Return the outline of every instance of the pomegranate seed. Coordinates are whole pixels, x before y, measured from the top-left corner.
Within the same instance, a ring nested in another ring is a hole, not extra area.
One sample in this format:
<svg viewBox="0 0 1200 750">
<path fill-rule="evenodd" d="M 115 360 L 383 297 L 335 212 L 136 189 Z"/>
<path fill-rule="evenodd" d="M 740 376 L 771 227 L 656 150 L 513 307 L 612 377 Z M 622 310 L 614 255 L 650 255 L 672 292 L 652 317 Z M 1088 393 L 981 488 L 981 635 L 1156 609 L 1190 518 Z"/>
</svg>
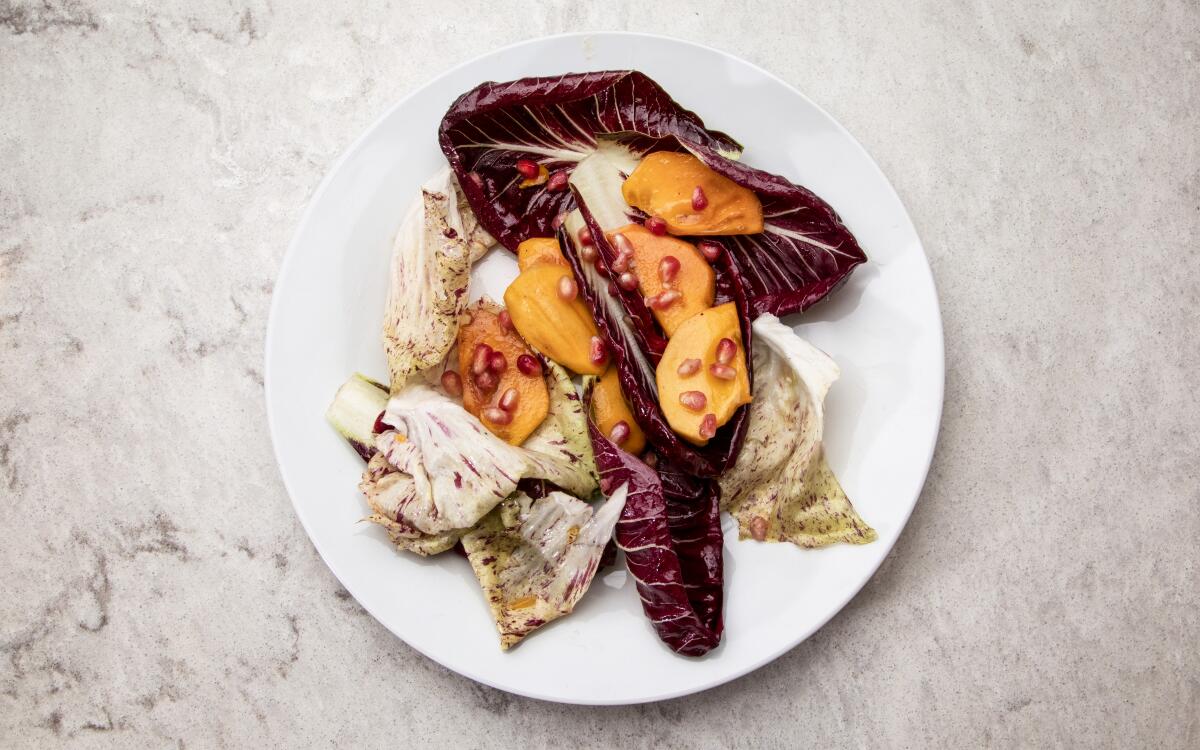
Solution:
<svg viewBox="0 0 1200 750">
<path fill-rule="evenodd" d="M 750 526 L 750 532 L 752 537 L 757 541 L 764 541 L 768 528 L 768 522 L 763 516 L 755 516 L 751 519 Z"/>
<path fill-rule="evenodd" d="M 600 257 L 597 249 L 594 245 L 586 244 L 580 248 L 580 256 L 584 262 L 592 263 L 596 263 Z"/>
<path fill-rule="evenodd" d="M 619 293 L 617 283 L 609 280 L 607 287 L 608 294 L 613 297 L 617 297 Z"/>
<path fill-rule="evenodd" d="M 463 387 L 461 378 L 458 373 L 452 370 L 446 370 L 442 375 L 440 380 L 443 390 L 449 395 L 455 397 L 461 397 L 463 393 Z"/>
<path fill-rule="evenodd" d="M 485 371 L 474 376 L 474 380 L 477 387 L 485 394 L 489 394 L 497 388 L 498 384 L 498 377 L 493 373 L 489 371 Z"/>
<path fill-rule="evenodd" d="M 484 184 L 482 177 L 476 172 L 468 172 L 468 177 L 471 182 L 478 187 L 482 188 Z"/>
<path fill-rule="evenodd" d="M 503 310 L 498 313 L 498 324 L 506 331 L 511 331 L 513 328 L 511 317 L 507 310 Z"/>
<path fill-rule="evenodd" d="M 726 337 L 720 340 L 716 348 L 716 361 L 721 364 L 726 365 L 732 361 L 737 351 L 737 344 L 731 339 Z"/>
<path fill-rule="evenodd" d="M 499 351 L 494 351 L 489 355 L 488 362 L 488 369 L 497 374 L 503 373 L 507 368 L 507 360 L 504 354 Z"/>
<path fill-rule="evenodd" d="M 559 279 L 557 286 L 557 294 L 563 300 L 569 302 L 577 298 L 578 292 L 578 286 L 574 279 L 569 276 L 564 276 Z"/>
<path fill-rule="evenodd" d="M 619 255 L 628 255 L 632 256 L 634 252 L 633 246 L 629 239 L 621 233 L 615 233 L 613 236 L 613 244 Z"/>
<path fill-rule="evenodd" d="M 705 408 L 707 404 L 707 399 L 704 393 L 700 391 L 694 390 L 682 392 L 679 396 L 679 402 L 685 407 L 694 411 L 699 411 Z"/>
<path fill-rule="evenodd" d="M 719 379 L 726 380 L 732 380 L 736 378 L 736 370 L 731 366 L 724 364 L 715 363 L 709 366 L 710 374 Z"/>
<path fill-rule="evenodd" d="M 520 395 L 516 388 L 508 388 L 501 396 L 498 402 L 498 406 L 506 412 L 512 412 L 518 404 Z"/>
<path fill-rule="evenodd" d="M 517 359 L 517 367 L 520 372 L 525 375 L 530 376 L 536 375 L 541 373 L 541 365 L 537 358 L 529 354 L 522 354 Z"/>
<path fill-rule="evenodd" d="M 710 439 L 715 436 L 717 428 L 715 413 L 708 413 L 702 418 L 698 431 L 701 438 L 706 439 Z"/>
<path fill-rule="evenodd" d="M 516 168 L 525 179 L 532 180 L 538 177 L 539 171 L 538 165 L 534 161 L 526 159 L 519 159 L 516 163 Z"/>
<path fill-rule="evenodd" d="M 566 211 L 557 215 L 552 221 L 552 227 L 554 230 L 558 230 L 566 220 L 567 216 Z"/>
<path fill-rule="evenodd" d="M 606 347 L 602 339 L 596 335 L 590 338 L 589 347 L 589 361 L 595 365 L 601 365 L 605 363 L 607 359 L 607 352 Z"/>
<path fill-rule="evenodd" d="M 661 260 L 659 266 L 659 274 L 661 279 L 664 283 L 668 284 L 674 281 L 681 267 L 680 261 L 674 256 L 667 255 Z"/>
<path fill-rule="evenodd" d="M 597 274 L 603 278 L 608 278 L 608 272 L 601 259 L 598 254 L 593 264 Z"/>
<path fill-rule="evenodd" d="M 667 224 L 662 218 L 655 216 L 647 218 L 644 223 L 645 228 L 653 234 L 657 236 L 665 235 L 667 230 Z"/>
<path fill-rule="evenodd" d="M 577 233 L 578 240 L 582 246 L 590 246 L 594 245 L 592 235 L 589 227 L 583 225 Z"/>
<path fill-rule="evenodd" d="M 668 289 L 656 295 L 646 298 L 646 304 L 654 310 L 665 310 L 681 298 L 681 294 L 678 290 Z"/>
<path fill-rule="evenodd" d="M 677 374 L 683 377 L 687 377 L 693 375 L 699 371 L 702 365 L 701 359 L 696 358 L 690 358 L 682 361 L 677 369 Z"/>
<path fill-rule="evenodd" d="M 568 184 L 568 174 L 564 171 L 559 170 L 551 173 L 546 183 L 546 189 L 551 192 L 559 192 L 565 190 Z M 694 196 L 693 203 L 694 205 Z"/>
<path fill-rule="evenodd" d="M 622 273 L 628 271 L 633 257 L 631 253 L 620 252 L 612 264 L 612 270 L 617 273 Z"/>
<path fill-rule="evenodd" d="M 691 205 L 695 211 L 700 211 L 706 208 L 708 204 L 708 200 L 701 186 L 697 185 L 694 189 L 691 200 Z"/>
<path fill-rule="evenodd" d="M 471 370 L 472 374 L 478 375 L 486 371 L 489 367 L 489 360 L 493 350 L 486 343 L 481 343 L 476 346 L 473 355 Z"/>
<path fill-rule="evenodd" d="M 618 277 L 617 284 L 623 289 L 627 291 L 632 291 L 638 288 L 638 281 L 637 276 L 630 272 L 624 272 Z"/>
<path fill-rule="evenodd" d="M 720 256 L 722 252 L 722 246 L 715 242 L 706 240 L 698 243 L 697 247 L 701 253 L 710 263 L 717 260 Z"/>
<path fill-rule="evenodd" d="M 506 425 L 511 423 L 513 417 L 510 413 L 497 407 L 488 407 L 482 410 L 481 415 L 483 419 L 497 425 Z"/>
<path fill-rule="evenodd" d="M 655 468 L 658 462 L 657 455 L 652 451 L 648 451 L 643 455 L 642 459 L 645 464 L 651 468 Z"/>
<path fill-rule="evenodd" d="M 629 424 L 626 421 L 622 420 L 614 424 L 608 436 L 612 442 L 619 446 L 629 439 L 631 432 Z"/>
</svg>

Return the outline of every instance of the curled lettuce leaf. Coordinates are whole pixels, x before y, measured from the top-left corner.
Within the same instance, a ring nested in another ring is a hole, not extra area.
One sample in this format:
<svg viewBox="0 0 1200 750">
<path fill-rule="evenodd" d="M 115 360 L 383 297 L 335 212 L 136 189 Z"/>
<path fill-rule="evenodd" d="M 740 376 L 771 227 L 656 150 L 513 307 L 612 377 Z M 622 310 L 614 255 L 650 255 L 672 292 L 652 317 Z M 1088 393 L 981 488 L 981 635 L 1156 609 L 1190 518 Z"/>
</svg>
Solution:
<svg viewBox="0 0 1200 750">
<path fill-rule="evenodd" d="M 859 516 L 826 462 L 823 449 L 823 400 L 840 373 L 835 362 L 770 314 L 762 314 L 753 324 L 756 340 L 753 355 L 759 386 L 750 409 L 749 426 L 738 463 L 719 480 L 723 507 L 739 522 L 739 537 L 775 542 L 788 541 L 802 547 L 822 547 L 836 542 L 865 543 L 875 540 L 876 532 Z"/>
<path fill-rule="evenodd" d="M 394 242 L 383 330 L 383 342 L 389 365 L 392 392 L 399 390 L 413 374 L 435 367 L 442 362 L 453 345 L 458 333 L 458 318 L 468 303 L 471 265 L 492 245 L 492 239 L 480 225 L 460 194 L 450 171 L 445 168 L 422 185 L 420 199 L 412 204 Z"/>
<path fill-rule="evenodd" d="M 579 497 L 590 497 L 596 488 L 596 472 L 582 405 L 568 374 L 555 363 L 548 363 L 550 402 L 547 418 L 522 446 L 512 446 L 492 434 L 479 420 L 441 392 L 417 380 L 392 396 L 381 420 L 391 428 L 376 436 L 376 446 L 385 463 L 369 463 L 360 485 L 374 513 L 369 519 L 386 527 L 396 545 L 426 555 L 449 548 L 460 535 L 516 490 L 521 479 L 543 480 Z"/>
<path fill-rule="evenodd" d="M 805 310 L 824 298 L 846 280 L 854 268 L 867 260 L 865 252 L 831 206 L 809 190 L 784 178 L 730 159 L 705 145 L 683 141 L 682 145 L 713 170 L 756 193 L 763 205 L 764 231 L 757 234 L 703 238 L 723 244 L 745 287 L 754 318 L 765 312 L 780 316 Z"/>
<path fill-rule="evenodd" d="M 653 80 L 638 71 L 604 71 L 525 79 L 501 83 L 486 82 L 459 97 L 446 112 L 439 129 L 439 143 L 482 224 L 502 244 L 513 252 L 525 238 L 553 236 L 557 217 L 575 208 L 571 191 L 553 189 L 547 184 L 521 188 L 521 177 L 515 167 L 518 159 L 532 159 L 551 172 L 567 171 L 596 151 L 597 135 L 620 134 L 642 154 L 661 148 L 664 139 L 679 138 L 732 158 L 740 156 L 741 146 L 727 135 L 706 128 L 698 116 L 680 106 Z"/>
<path fill-rule="evenodd" d="M 588 503 L 561 492 L 554 492 L 535 500 L 521 492 L 505 500 L 462 538 L 463 548 L 487 600 L 500 635 L 501 647 L 507 650 L 535 629 L 570 612 L 591 584 L 625 502 L 625 492 L 622 488 L 595 510 Z"/>
<path fill-rule="evenodd" d="M 623 551 L 630 575 L 634 578 L 644 612 L 660 639 L 672 650 L 685 656 L 701 656 L 719 645 L 723 628 L 723 554 L 718 491 L 714 480 L 699 478 L 660 463 L 658 472 L 634 456 L 618 448 L 589 421 L 589 426 L 604 493 L 626 490 L 628 494 L 616 530 L 617 546 Z"/>
</svg>

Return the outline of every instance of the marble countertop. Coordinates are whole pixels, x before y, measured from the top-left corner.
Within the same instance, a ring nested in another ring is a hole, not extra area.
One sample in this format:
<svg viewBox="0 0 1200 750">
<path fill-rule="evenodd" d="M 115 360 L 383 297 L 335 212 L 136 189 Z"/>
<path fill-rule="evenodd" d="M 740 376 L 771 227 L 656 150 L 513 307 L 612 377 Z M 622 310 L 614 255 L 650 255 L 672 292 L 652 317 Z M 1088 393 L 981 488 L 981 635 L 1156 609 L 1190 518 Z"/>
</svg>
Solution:
<svg viewBox="0 0 1200 750">
<path fill-rule="evenodd" d="M 564 742 L 629 747 L 1200 746 L 1200 404 L 1193 379 L 1200 363 L 1200 9 L 1188 0 L 1147 3 L 762 3 L 760 13 L 687 3 L 499 2 L 487 14 L 460 2 L 227 3 L 0 0 L 0 515 L 8 540 L 0 549 L 0 746 L 557 746 Z M 326 570 L 297 522 L 275 468 L 265 423 L 261 361 L 267 312 L 279 263 L 306 201 L 339 153 L 392 102 L 446 68 L 487 49 L 550 32 L 615 28 L 666 32 L 733 51 L 798 85 L 860 139 L 896 186 L 925 242 L 941 296 L 947 355 L 946 408 L 936 456 L 922 499 L 894 552 L 861 594 L 818 634 L 773 664 L 720 689 L 656 705 L 599 709 L 546 704 L 487 689 L 425 660 L 369 617 Z"/>
</svg>

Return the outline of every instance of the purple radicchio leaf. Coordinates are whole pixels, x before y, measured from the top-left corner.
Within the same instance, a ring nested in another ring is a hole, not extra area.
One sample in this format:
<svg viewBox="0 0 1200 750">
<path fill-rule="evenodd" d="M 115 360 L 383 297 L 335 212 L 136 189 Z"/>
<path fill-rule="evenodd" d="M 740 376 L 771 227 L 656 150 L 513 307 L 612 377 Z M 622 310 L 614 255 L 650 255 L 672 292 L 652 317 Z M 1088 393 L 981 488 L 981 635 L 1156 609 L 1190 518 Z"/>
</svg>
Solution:
<svg viewBox="0 0 1200 750">
<path fill-rule="evenodd" d="M 616 528 L 617 545 L 624 553 L 629 572 L 634 578 L 644 611 L 661 640 L 676 653 L 688 656 L 702 656 L 720 644 L 721 635 L 721 536 L 717 493 L 712 493 L 710 508 L 683 510 L 665 496 L 664 483 L 656 472 L 634 456 L 620 449 L 600 433 L 593 423 L 589 423 L 602 489 L 607 495 L 627 484 L 626 501 Z M 677 529 L 683 541 L 678 546 L 672 535 Z M 709 560 L 695 560 L 695 555 L 709 555 Z M 715 550 L 710 542 L 715 536 Z M 697 584 L 696 594 L 690 589 Z"/>
<path fill-rule="evenodd" d="M 597 149 L 597 136 L 620 135 L 642 154 L 659 147 L 659 141 L 672 137 L 736 158 L 742 147 L 725 134 L 705 129 L 700 117 L 678 105 L 655 81 L 636 71 L 608 71 L 485 83 L 460 96 L 446 112 L 439 129 L 439 142 L 479 222 L 502 244 L 513 251 L 526 238 L 553 236 L 557 218 L 575 208 L 575 199 L 561 179 Z M 524 187 L 516 163 L 524 158 L 546 168 L 553 177 L 542 184 Z"/>
<path fill-rule="evenodd" d="M 589 223 L 593 243 L 599 252 L 600 260 L 596 265 L 583 262 L 576 247 L 577 231 L 583 227 L 579 212 L 573 212 L 559 230 L 558 239 L 564 255 L 569 262 L 608 349 L 634 416 L 658 454 L 682 469 L 704 477 L 719 476 L 736 462 L 746 430 L 750 405 L 742 405 L 706 446 L 698 447 L 684 441 L 671 429 L 659 405 L 655 368 L 665 346 L 665 340 L 640 296 L 610 286 L 608 265 L 617 255 L 598 223 Z M 752 334 L 748 302 L 736 271 L 726 253 L 713 264 L 717 274 L 716 304 L 733 302 L 738 309 L 744 348 L 752 352 Z M 748 374 L 753 388 L 752 362 L 747 359 Z"/>
<path fill-rule="evenodd" d="M 847 279 L 855 267 L 867 260 L 865 253 L 833 208 L 814 193 L 781 177 L 729 159 L 705 146 L 681 140 L 685 147 L 714 171 L 755 192 L 763 204 L 764 231 L 760 234 L 698 238 L 724 245 L 746 289 L 753 319 L 764 313 L 780 316 L 805 310 L 825 297 Z"/>
</svg>

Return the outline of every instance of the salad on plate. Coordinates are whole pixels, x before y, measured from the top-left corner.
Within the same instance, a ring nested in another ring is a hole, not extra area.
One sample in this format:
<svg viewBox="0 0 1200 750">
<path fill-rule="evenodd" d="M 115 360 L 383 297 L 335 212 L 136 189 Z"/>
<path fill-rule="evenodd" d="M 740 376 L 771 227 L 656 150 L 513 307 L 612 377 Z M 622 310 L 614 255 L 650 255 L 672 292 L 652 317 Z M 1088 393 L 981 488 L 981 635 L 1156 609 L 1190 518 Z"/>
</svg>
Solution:
<svg viewBox="0 0 1200 750">
<path fill-rule="evenodd" d="M 730 513 L 746 543 L 788 543 L 807 548 L 874 541 L 876 533 L 857 513 L 825 459 L 822 443 L 825 395 L 840 373 L 836 363 L 779 319 L 807 309 L 834 291 L 867 256 L 831 207 L 813 193 L 777 175 L 741 163 L 742 146 L 672 100 L 657 83 L 637 71 L 610 71 L 484 83 L 459 97 L 441 120 L 438 137 L 449 166 L 420 187 L 395 239 L 381 337 L 389 368 L 387 384 L 356 373 L 338 391 L 326 417 L 366 462 L 359 485 L 373 521 L 403 553 L 427 556 L 456 552 L 468 558 L 506 650 L 541 626 L 571 613 L 601 568 L 623 564 L 633 578 L 645 614 L 662 643 L 680 655 L 701 657 L 722 642 L 724 594 L 722 512 Z M 519 271 L 499 300 L 471 297 L 471 269 L 485 253 L 514 252 Z"/>
</svg>

